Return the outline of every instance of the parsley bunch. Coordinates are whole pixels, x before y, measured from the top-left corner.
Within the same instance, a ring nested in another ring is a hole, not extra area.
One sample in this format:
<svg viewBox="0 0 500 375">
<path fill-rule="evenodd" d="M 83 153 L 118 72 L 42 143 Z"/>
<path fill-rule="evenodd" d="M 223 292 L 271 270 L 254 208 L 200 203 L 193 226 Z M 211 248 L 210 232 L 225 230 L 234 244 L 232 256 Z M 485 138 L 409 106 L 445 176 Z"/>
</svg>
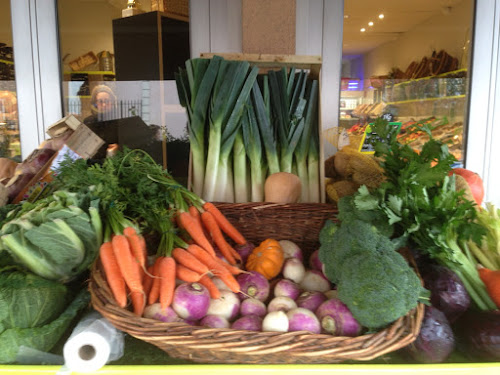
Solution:
<svg viewBox="0 0 500 375">
<path fill-rule="evenodd" d="M 485 231 L 476 221 L 477 214 L 475 203 L 464 198 L 463 191 L 455 191 L 455 175 L 449 175 L 452 164 L 457 160 L 449 152 L 446 144 L 432 137 L 432 128 L 427 124 L 415 124 L 409 131 L 416 132 L 424 132 L 430 137 L 420 152 L 398 142 L 396 131 L 385 120 L 377 119 L 372 128 L 383 141 L 374 142 L 375 154 L 384 169 L 386 180 L 377 190 L 371 191 L 365 186 L 361 187 L 354 197 L 355 206 L 357 210 L 382 212 L 390 225 L 394 225 L 394 236 L 406 239 L 421 252 L 452 270 L 459 276 L 476 305 L 483 310 L 490 310 L 496 307 L 486 291 L 484 284 L 480 279 L 476 268 L 476 264 L 467 246 L 468 241 L 480 243 Z"/>
</svg>

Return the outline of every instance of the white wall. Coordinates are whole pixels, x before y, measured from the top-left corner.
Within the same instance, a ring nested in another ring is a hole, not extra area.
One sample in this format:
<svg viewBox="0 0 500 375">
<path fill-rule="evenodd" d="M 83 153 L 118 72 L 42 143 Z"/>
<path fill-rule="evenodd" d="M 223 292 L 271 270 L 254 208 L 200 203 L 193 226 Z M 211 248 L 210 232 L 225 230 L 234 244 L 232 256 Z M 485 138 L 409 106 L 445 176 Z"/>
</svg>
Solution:
<svg viewBox="0 0 500 375">
<path fill-rule="evenodd" d="M 473 10 L 473 0 L 465 0 L 451 11 L 449 15 L 438 15 L 432 18 L 408 32 L 402 35 L 399 39 L 385 44 L 365 55 L 365 79 L 373 75 L 386 75 L 393 67 L 397 67 L 404 71 L 413 60 L 418 62 L 425 56 L 430 56 L 434 50 L 438 51 L 444 49 L 451 55 L 458 58 L 460 62 L 464 44 L 468 30 L 472 26 Z"/>
</svg>

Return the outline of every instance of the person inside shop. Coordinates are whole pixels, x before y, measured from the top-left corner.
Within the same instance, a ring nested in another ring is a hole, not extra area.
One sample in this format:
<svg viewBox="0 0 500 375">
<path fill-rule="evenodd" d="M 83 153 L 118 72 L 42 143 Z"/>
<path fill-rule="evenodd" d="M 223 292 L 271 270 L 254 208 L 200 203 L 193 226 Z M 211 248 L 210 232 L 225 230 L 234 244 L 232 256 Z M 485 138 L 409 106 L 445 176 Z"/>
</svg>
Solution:
<svg viewBox="0 0 500 375">
<path fill-rule="evenodd" d="M 104 121 L 112 119 L 113 111 L 115 107 L 116 101 L 116 97 L 112 90 L 107 85 L 96 85 L 92 91 L 91 98 L 91 115 L 85 118 L 83 122 L 84 124 L 89 125 L 100 121 Z"/>
</svg>

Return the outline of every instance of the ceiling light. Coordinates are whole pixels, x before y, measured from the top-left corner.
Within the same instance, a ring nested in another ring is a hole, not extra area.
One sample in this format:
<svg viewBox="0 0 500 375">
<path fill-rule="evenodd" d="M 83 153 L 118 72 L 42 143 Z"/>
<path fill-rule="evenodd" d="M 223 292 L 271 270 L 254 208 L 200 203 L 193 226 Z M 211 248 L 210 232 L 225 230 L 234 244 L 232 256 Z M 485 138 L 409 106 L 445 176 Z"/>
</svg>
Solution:
<svg viewBox="0 0 500 375">
<path fill-rule="evenodd" d="M 370 27 L 374 25 L 374 24 L 371 20 L 368 24 Z"/>
<path fill-rule="evenodd" d="M 361 32 L 365 32 L 367 30 L 365 28 L 361 28 L 360 30 Z"/>
<path fill-rule="evenodd" d="M 378 18 L 380 19 L 384 19 L 385 15 L 384 17 L 384 14 L 379 14 Z"/>
</svg>

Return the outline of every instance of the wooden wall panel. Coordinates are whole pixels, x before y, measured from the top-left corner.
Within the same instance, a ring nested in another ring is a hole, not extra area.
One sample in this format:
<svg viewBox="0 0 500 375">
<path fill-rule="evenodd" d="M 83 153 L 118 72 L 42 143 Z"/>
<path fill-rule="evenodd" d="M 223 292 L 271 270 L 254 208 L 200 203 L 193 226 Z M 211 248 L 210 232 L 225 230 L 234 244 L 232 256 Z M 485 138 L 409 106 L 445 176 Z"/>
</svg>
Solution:
<svg viewBox="0 0 500 375">
<path fill-rule="evenodd" d="M 283 54 L 295 54 L 296 18 L 296 0 L 242 0 L 242 53 Z"/>
</svg>

